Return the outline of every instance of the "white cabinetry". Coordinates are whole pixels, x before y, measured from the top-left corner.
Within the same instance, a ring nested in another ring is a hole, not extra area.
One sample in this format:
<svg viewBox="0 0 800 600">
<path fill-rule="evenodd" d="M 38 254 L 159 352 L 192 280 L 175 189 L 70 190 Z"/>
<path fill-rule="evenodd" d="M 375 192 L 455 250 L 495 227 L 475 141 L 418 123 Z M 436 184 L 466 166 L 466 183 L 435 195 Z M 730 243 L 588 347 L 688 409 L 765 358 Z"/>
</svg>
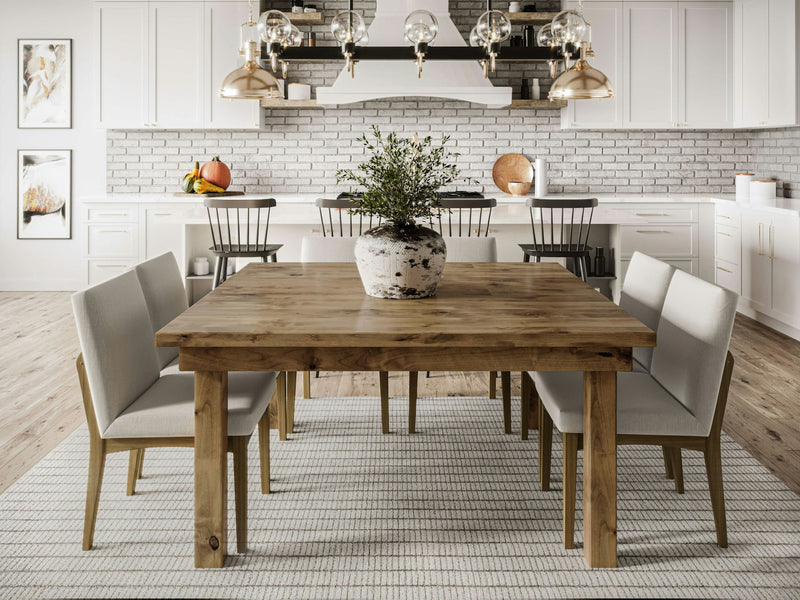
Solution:
<svg viewBox="0 0 800 600">
<path fill-rule="evenodd" d="M 720 202 L 716 207 L 715 230 L 715 280 L 717 284 L 741 295 L 742 291 L 741 269 L 742 259 L 741 218 L 739 209 L 735 206 L 725 204 Z"/>
<path fill-rule="evenodd" d="M 798 77 L 798 11 L 797 0 L 735 0 L 735 77 L 736 81 L 735 106 L 735 125 L 739 127 L 774 127 L 799 124 L 798 115 L 797 87 Z"/>
<path fill-rule="evenodd" d="M 84 208 L 83 221 L 87 224 L 84 233 L 85 279 L 87 285 L 93 285 L 123 272 L 138 262 L 139 248 L 138 205 L 106 204 L 94 204 Z"/>
<path fill-rule="evenodd" d="M 748 307 L 794 327 L 800 326 L 800 243 L 800 219 L 799 215 L 777 214 L 750 208 L 742 210 L 742 298 Z"/>
<path fill-rule="evenodd" d="M 238 53 L 240 25 L 247 20 L 248 2 L 239 0 L 233 1 L 129 1 L 121 2 L 105 0 L 96 3 L 99 126 L 110 129 L 141 128 L 175 129 L 212 128 L 259 128 L 259 103 L 254 100 L 227 101 L 218 98 L 218 91 L 224 77 L 241 63 Z"/>
</svg>

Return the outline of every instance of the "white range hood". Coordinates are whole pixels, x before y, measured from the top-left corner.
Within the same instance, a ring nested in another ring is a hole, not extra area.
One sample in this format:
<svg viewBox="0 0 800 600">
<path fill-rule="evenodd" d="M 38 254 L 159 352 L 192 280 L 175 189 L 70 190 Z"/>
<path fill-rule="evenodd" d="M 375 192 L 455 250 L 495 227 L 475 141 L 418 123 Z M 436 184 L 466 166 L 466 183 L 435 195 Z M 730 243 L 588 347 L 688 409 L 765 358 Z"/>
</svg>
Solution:
<svg viewBox="0 0 800 600">
<path fill-rule="evenodd" d="M 490 80 L 484 78 L 481 66 L 476 61 L 425 61 L 421 79 L 417 77 L 417 68 L 414 60 L 402 61 L 363 61 L 355 64 L 355 78 L 343 70 L 332 87 L 317 89 L 317 102 L 325 107 L 387 98 L 410 97 L 428 97 L 466 101 L 486 105 L 491 108 L 501 108 L 511 104 L 513 90 L 509 87 L 494 87 Z M 369 46 L 412 46 L 404 37 L 404 23 L 408 14 L 417 9 L 430 10 L 439 21 L 439 33 L 431 46 L 466 46 L 467 44 L 450 18 L 447 0 L 377 0 L 376 16 L 369 28 Z"/>
</svg>

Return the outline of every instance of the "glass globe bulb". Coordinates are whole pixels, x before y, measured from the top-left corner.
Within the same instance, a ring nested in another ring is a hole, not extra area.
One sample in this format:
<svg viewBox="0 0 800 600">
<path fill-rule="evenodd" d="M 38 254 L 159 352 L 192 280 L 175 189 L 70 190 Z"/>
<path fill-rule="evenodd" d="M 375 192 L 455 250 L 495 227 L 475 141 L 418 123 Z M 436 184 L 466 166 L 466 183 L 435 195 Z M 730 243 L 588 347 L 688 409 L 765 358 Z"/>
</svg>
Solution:
<svg viewBox="0 0 800 600">
<path fill-rule="evenodd" d="M 552 32 L 552 23 L 548 23 L 541 27 L 537 35 L 536 42 L 537 40 L 537 46 L 549 48 L 556 44 Z"/>
<path fill-rule="evenodd" d="M 271 10 L 264 13 L 259 17 L 258 26 L 261 37 L 264 42 L 270 44 L 276 43 L 283 44 L 289 40 L 292 32 L 292 24 L 289 18 L 283 12 L 275 10 Z"/>
<path fill-rule="evenodd" d="M 331 24 L 331 29 L 332 33 L 338 42 L 342 44 L 349 42 L 357 43 L 361 40 L 366 32 L 366 25 L 361 15 L 355 11 L 342 11 L 335 16 Z"/>
<path fill-rule="evenodd" d="M 551 23 L 552 27 L 552 33 L 555 40 L 560 44 L 566 43 L 576 45 L 583 39 L 586 33 L 587 27 L 586 21 L 580 14 L 573 10 L 567 10 L 559 13 L 554 17 Z"/>
<path fill-rule="evenodd" d="M 438 21 L 432 13 L 426 10 L 415 10 L 409 14 L 406 19 L 404 28 L 406 39 L 414 44 L 423 43 L 431 43 L 436 37 L 438 33 Z"/>
<path fill-rule="evenodd" d="M 363 35 L 357 45 L 363 47 L 365 47 L 369 45 L 370 38 L 369 37 L 369 32 L 367 29 Z"/>
<path fill-rule="evenodd" d="M 475 47 L 482 47 L 484 43 L 483 42 L 478 33 L 478 29 L 476 25 L 472 30 L 469 37 L 469 42 L 470 46 Z"/>
<path fill-rule="evenodd" d="M 288 45 L 294 47 L 301 47 L 305 36 L 303 34 L 295 25 L 291 25 L 291 33 L 288 40 Z"/>
<path fill-rule="evenodd" d="M 500 11 L 492 10 L 484 13 L 480 16 L 476 27 L 478 36 L 485 43 L 499 43 L 504 41 L 510 37 L 512 28 L 510 20 Z"/>
</svg>

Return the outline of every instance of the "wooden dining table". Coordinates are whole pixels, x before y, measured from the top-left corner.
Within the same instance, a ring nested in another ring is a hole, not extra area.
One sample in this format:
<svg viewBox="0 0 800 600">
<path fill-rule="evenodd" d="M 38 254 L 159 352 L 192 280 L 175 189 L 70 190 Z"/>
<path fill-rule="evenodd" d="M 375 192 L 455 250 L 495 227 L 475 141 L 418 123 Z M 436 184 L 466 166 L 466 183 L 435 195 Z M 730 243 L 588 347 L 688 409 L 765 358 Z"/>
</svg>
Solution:
<svg viewBox="0 0 800 600">
<path fill-rule="evenodd" d="M 584 372 L 584 557 L 590 567 L 609 568 L 617 565 L 616 372 L 632 369 L 632 347 L 653 347 L 657 339 L 654 332 L 559 265 L 552 263 L 448 263 L 436 297 L 414 300 L 389 300 L 366 296 L 355 264 L 327 263 L 285 264 L 251 264 L 155 334 L 158 347 L 178 347 L 181 371 L 195 371 L 195 567 L 223 568 L 226 556 L 227 520 L 227 374 L 231 371 L 573 371 Z M 286 406 L 284 385 L 278 408 Z"/>
</svg>

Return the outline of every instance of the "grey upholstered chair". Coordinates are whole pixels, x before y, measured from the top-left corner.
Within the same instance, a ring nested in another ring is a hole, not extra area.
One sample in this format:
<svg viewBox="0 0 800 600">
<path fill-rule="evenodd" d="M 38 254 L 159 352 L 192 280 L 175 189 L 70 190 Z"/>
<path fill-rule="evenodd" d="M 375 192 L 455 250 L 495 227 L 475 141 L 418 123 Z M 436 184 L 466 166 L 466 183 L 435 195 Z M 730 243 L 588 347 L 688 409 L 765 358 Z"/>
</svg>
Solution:
<svg viewBox="0 0 800 600">
<path fill-rule="evenodd" d="M 76 362 L 89 431 L 90 451 L 83 542 L 84 551 L 92 547 L 106 454 L 156 447 L 194 447 L 194 379 L 192 373 L 161 375 L 159 358 L 153 342 L 154 333 L 143 291 L 135 272 L 129 271 L 103 283 L 72 295 L 72 303 L 82 352 Z M 233 453 L 237 541 L 237 549 L 243 553 L 247 547 L 247 444 L 257 425 L 264 426 L 268 402 L 275 388 L 274 375 L 271 384 L 251 389 L 229 389 L 228 451 Z M 260 451 L 268 460 L 268 436 Z"/>
<path fill-rule="evenodd" d="M 153 331 L 158 331 L 188 309 L 187 296 L 179 266 L 174 255 L 169 252 L 139 264 L 134 268 L 144 295 Z M 228 375 L 229 389 L 238 394 L 261 387 L 274 388 L 278 373 L 240 372 L 233 372 Z M 161 375 L 180 374 L 177 348 L 162 347 L 156 348 Z M 136 481 L 142 477 L 145 448 L 131 452 L 127 494 L 132 496 L 135 492 Z M 269 429 L 262 430 L 260 425 L 259 432 L 260 444 L 264 444 L 266 454 L 262 453 L 261 478 L 262 493 L 269 494 L 269 479 L 268 440 L 264 441 L 264 436 L 269 436 Z"/>
<path fill-rule="evenodd" d="M 657 331 L 658 345 L 653 353 L 650 373 L 642 372 L 618 373 L 617 444 L 658 445 L 678 450 L 672 457 L 675 474 L 681 470 L 680 448 L 704 452 L 718 546 L 727 547 L 727 537 L 721 465 L 721 430 L 734 361 L 728 349 L 738 298 L 734 293 L 677 270 L 671 280 Z M 540 463 L 549 467 L 551 456 L 549 440 L 554 424 L 562 432 L 564 448 L 563 534 L 565 548 L 573 547 L 577 467 L 577 455 L 583 432 L 583 381 L 580 373 L 533 372 L 532 376 L 535 386 L 533 392 L 540 399 Z M 549 487 L 549 468 L 540 470 L 540 479 L 543 490 Z"/>
</svg>

